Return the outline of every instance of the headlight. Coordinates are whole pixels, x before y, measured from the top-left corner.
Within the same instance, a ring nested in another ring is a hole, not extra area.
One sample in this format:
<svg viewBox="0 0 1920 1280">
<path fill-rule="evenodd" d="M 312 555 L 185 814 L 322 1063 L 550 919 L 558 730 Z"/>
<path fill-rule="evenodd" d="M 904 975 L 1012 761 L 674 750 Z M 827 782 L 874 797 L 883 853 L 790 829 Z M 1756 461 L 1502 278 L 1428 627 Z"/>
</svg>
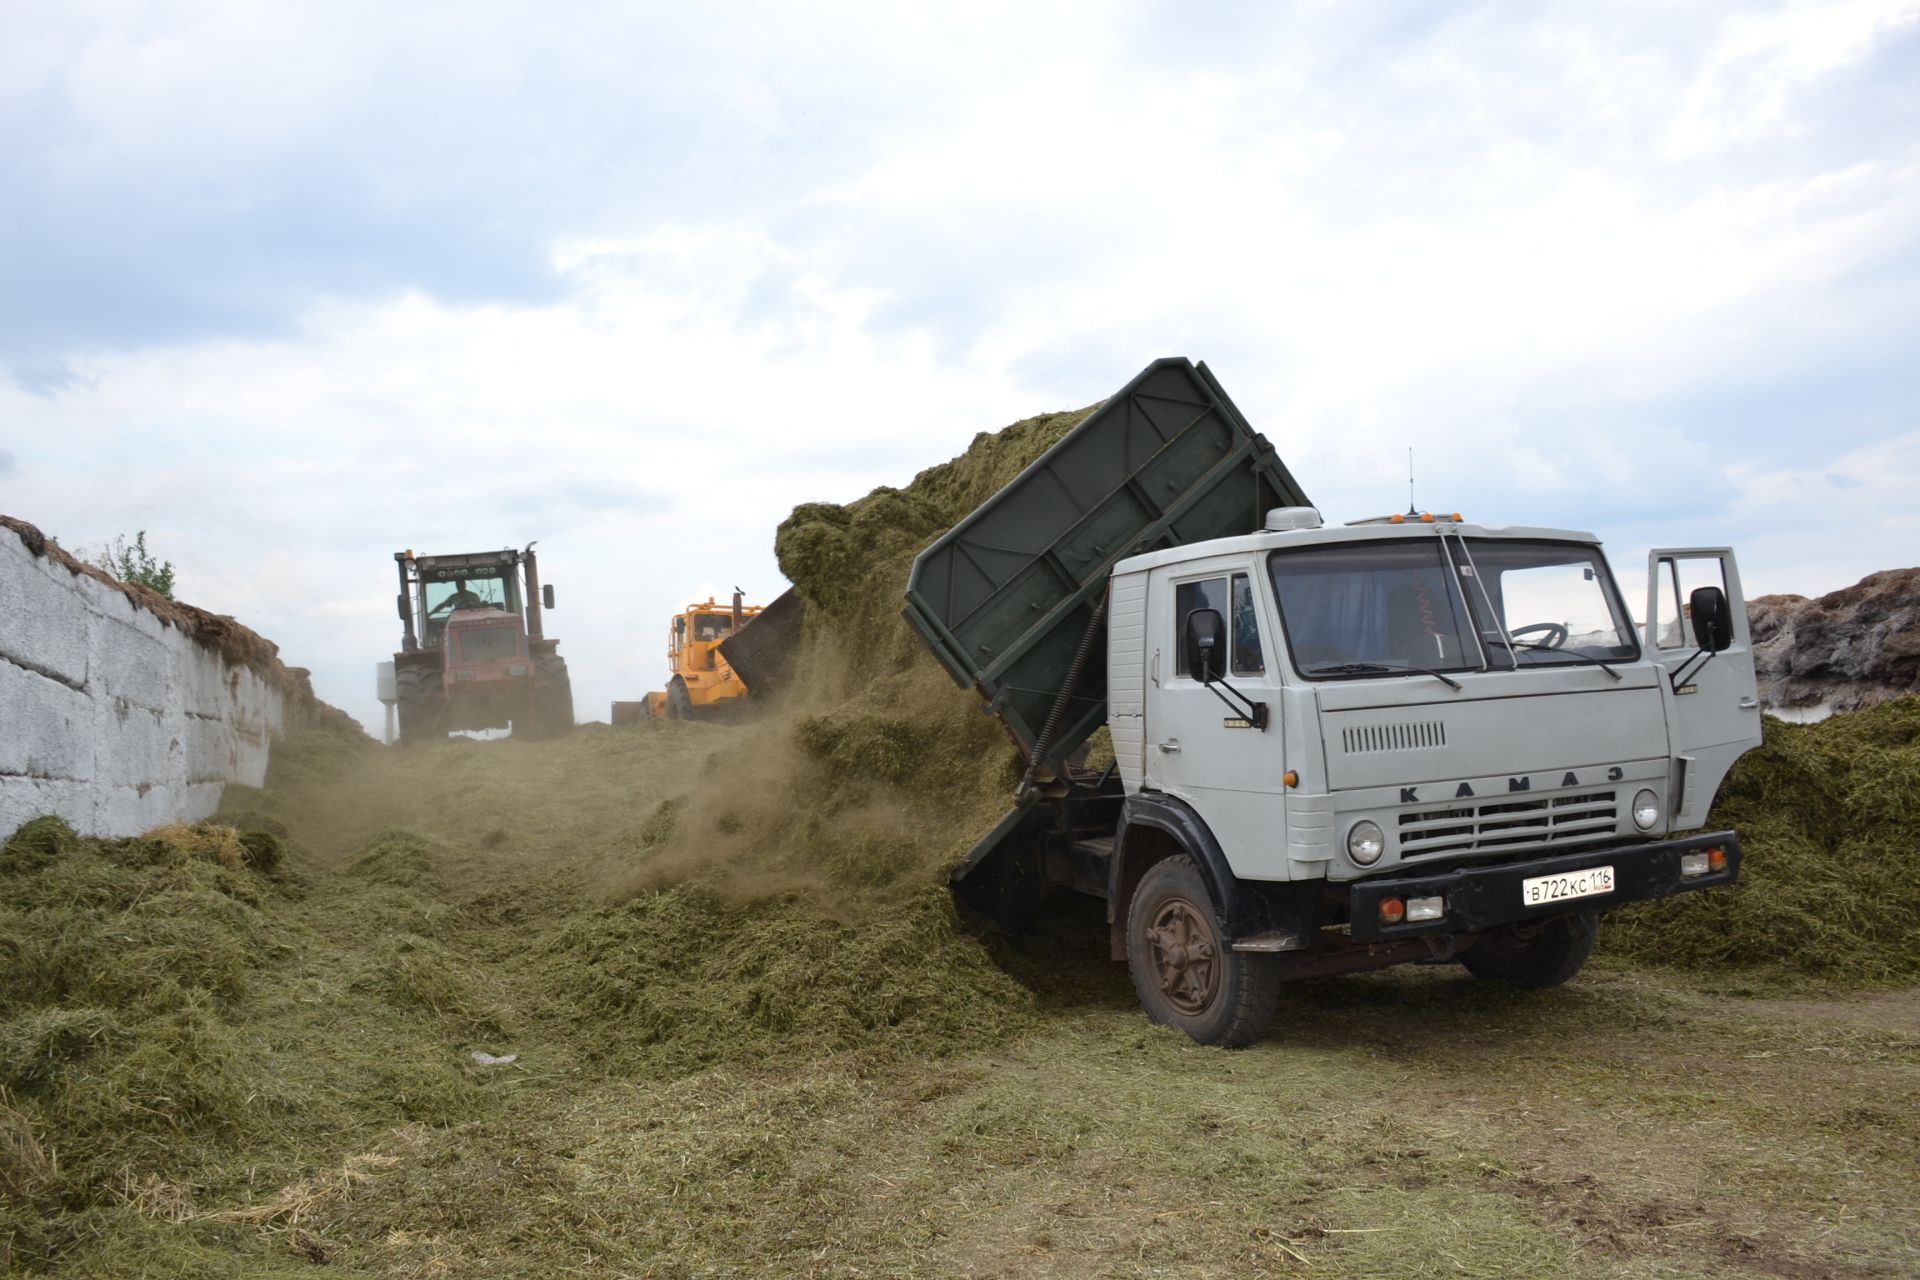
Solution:
<svg viewBox="0 0 1920 1280">
<path fill-rule="evenodd" d="M 1635 795 L 1632 813 L 1633 821 L 1641 830 L 1650 830 L 1659 822 L 1661 814 L 1658 798 L 1651 789 L 1642 789 Z"/>
<path fill-rule="evenodd" d="M 1356 822 L 1350 829 L 1347 838 L 1347 850 L 1354 863 L 1369 867 L 1379 860 L 1384 851 L 1384 836 L 1380 827 L 1369 819 Z"/>
</svg>

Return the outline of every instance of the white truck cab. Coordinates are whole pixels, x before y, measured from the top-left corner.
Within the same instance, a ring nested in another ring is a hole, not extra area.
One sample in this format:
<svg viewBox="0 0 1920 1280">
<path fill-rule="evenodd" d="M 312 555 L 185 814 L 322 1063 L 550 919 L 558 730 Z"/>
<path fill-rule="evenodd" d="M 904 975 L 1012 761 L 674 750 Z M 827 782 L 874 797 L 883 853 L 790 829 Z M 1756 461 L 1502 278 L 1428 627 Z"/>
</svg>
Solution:
<svg viewBox="0 0 1920 1280">
<path fill-rule="evenodd" d="M 1267 531 L 1134 556 L 1114 566 L 1108 630 L 1109 722 L 1123 787 L 1179 798 L 1204 818 L 1240 878 L 1342 881 L 1441 859 L 1572 848 L 1695 828 L 1733 760 L 1761 742 L 1759 705 L 1736 563 L 1726 547 L 1654 552 L 1646 626 L 1636 627 L 1592 534 L 1415 516 L 1326 529 L 1313 511 L 1275 510 Z M 1729 646 L 1704 656 L 1686 621 L 1680 583 L 1721 590 L 1732 626 Z M 1226 652 L 1217 674 L 1201 680 L 1184 629 L 1195 609 L 1213 609 L 1225 623 Z M 1253 706 L 1266 708 L 1266 727 L 1256 726 Z"/>
</svg>

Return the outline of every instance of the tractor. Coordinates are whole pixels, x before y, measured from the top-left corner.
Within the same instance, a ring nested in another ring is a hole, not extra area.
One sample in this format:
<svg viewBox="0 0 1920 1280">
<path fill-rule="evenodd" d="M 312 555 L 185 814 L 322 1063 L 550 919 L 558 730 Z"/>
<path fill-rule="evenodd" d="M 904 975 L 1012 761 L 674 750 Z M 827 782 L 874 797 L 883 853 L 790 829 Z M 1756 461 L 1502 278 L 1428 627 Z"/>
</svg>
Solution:
<svg viewBox="0 0 1920 1280">
<path fill-rule="evenodd" d="M 395 553 L 401 590 L 396 603 L 403 630 L 400 652 L 394 655 L 394 691 L 402 744 L 443 739 L 448 732 L 509 728 L 516 737 L 557 735 L 573 728 L 571 683 L 556 640 L 544 636 L 543 609 L 555 608 L 554 587 L 541 585 L 532 543 L 524 549 L 424 557 L 409 550 Z"/>
</svg>

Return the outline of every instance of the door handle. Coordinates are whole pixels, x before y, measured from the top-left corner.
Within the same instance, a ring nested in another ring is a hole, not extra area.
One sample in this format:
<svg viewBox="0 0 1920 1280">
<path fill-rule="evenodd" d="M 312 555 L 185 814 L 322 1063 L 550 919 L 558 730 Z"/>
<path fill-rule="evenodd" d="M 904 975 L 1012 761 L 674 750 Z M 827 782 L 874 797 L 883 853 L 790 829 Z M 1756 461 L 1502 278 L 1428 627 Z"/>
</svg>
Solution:
<svg viewBox="0 0 1920 1280">
<path fill-rule="evenodd" d="M 1738 705 L 1740 709 L 1747 710 L 1752 710 L 1760 708 L 1760 702 L 1757 697 L 1748 696 L 1741 699 Z"/>
<path fill-rule="evenodd" d="M 1172 754 L 1181 752 L 1181 747 L 1177 739 L 1172 739 L 1157 744 L 1159 750 L 1164 753 Z"/>
</svg>

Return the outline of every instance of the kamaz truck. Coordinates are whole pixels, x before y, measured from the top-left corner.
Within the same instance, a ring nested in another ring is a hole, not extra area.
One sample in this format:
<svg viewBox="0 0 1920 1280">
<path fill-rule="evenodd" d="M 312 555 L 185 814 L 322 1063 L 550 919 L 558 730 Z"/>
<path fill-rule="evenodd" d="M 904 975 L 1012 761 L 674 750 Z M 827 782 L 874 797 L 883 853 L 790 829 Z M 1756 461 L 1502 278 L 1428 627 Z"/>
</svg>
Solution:
<svg viewBox="0 0 1920 1280">
<path fill-rule="evenodd" d="M 1010 812 L 951 873 L 961 901 L 1013 925 L 1030 922 L 1041 893 L 1056 887 L 1105 899 L 1112 959 L 1126 961 L 1146 1013 L 1206 1044 L 1245 1045 L 1269 1025 L 1282 981 L 1417 962 L 1461 964 L 1472 976 L 1533 989 L 1567 982 L 1589 956 L 1600 916 L 1625 903 L 1730 885 L 1742 856 L 1735 831 L 1699 831 L 1728 768 L 1762 739 L 1756 683 L 1735 555 L 1725 546 L 1652 551 L 1644 615 L 1636 622 L 1594 535 L 1558 528 L 1500 526 L 1449 513 L 1404 513 L 1329 527 L 1264 437 L 1253 432 L 1204 363 L 1158 360 L 915 560 L 905 616 L 957 681 L 977 692 L 1020 748 L 1027 766 Z M 1099 771 L 1082 767 L 1087 739 L 1103 724 L 1111 733 L 1113 762 Z"/>
<path fill-rule="evenodd" d="M 453 555 L 417 555 L 411 550 L 394 553 L 400 588 L 395 604 L 403 627 L 400 651 L 394 654 L 394 692 L 402 744 L 445 738 L 449 731 L 511 728 L 515 736 L 550 736 L 571 730 L 574 722 L 570 678 L 556 640 L 545 636 L 543 611 L 555 607 L 553 586 L 540 583 L 537 557 L 531 544 L 523 550 L 506 549 Z"/>
</svg>

